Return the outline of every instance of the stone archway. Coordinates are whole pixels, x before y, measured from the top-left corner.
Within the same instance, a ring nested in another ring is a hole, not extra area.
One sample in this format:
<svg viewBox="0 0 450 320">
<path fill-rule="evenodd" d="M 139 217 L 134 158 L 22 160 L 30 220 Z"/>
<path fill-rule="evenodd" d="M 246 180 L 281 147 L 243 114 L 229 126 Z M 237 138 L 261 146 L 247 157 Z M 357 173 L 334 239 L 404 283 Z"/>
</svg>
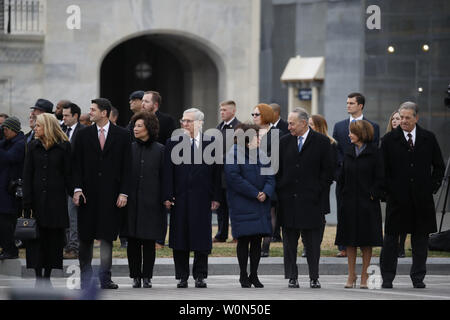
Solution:
<svg viewBox="0 0 450 320">
<path fill-rule="evenodd" d="M 128 98 L 131 92 L 137 90 L 155 90 L 161 93 L 163 99 L 161 111 L 171 114 L 176 120 L 180 118 L 184 109 L 191 107 L 200 107 L 205 114 L 205 128 L 215 127 L 217 120 L 217 107 L 220 97 L 220 73 L 223 67 L 219 65 L 207 50 L 194 40 L 182 35 L 162 33 L 139 34 L 111 47 L 102 60 L 100 70 L 100 95 L 110 99 L 112 103 L 120 112 L 118 124 L 123 126 L 127 124 L 132 114 L 129 109 Z"/>
</svg>

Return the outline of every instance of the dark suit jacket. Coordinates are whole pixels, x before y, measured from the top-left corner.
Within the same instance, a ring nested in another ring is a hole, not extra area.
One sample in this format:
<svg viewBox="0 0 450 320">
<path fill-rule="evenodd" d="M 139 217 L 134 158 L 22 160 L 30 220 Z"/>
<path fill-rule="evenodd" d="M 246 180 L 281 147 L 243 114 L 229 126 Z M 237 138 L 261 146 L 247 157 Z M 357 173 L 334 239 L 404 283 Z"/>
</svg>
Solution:
<svg viewBox="0 0 450 320">
<path fill-rule="evenodd" d="M 334 127 L 333 134 L 333 138 L 337 141 L 338 145 L 337 144 L 338 152 L 338 167 L 342 167 L 342 163 L 346 152 L 351 146 L 351 142 L 349 136 L 349 129 L 350 119 L 348 118 L 336 123 Z M 371 123 L 374 128 L 374 137 L 373 142 L 378 148 L 380 133 L 378 124 L 371 121 L 364 117 L 362 119 Z M 339 177 L 340 172 L 336 173 Z"/>
<path fill-rule="evenodd" d="M 79 207 L 78 216 L 79 239 L 86 241 L 96 239 L 101 239 L 112 241 L 116 239 L 120 229 L 121 215 L 121 209 L 117 208 L 116 203 L 119 194 L 129 195 L 131 164 L 131 143 L 128 131 L 111 123 L 103 151 L 101 151 L 96 124 L 83 128 L 78 133 L 74 147 L 74 187 L 82 189 L 86 199 L 86 204 Z"/>
<path fill-rule="evenodd" d="M 157 117 L 159 121 L 159 125 L 160 127 L 157 141 L 162 144 L 165 145 L 166 141 L 171 137 L 172 133 L 176 128 L 175 122 L 173 118 L 169 115 L 161 112 L 158 109 L 155 114 Z"/>
<path fill-rule="evenodd" d="M 241 122 L 235 117 L 228 127 L 224 128 L 222 128 L 224 124 L 224 120 L 215 128 L 222 132 L 223 140 L 223 150 L 224 164 L 225 162 L 226 155 L 229 150 L 229 148 L 227 151 L 226 130 L 227 129 L 231 129 L 235 130 L 236 126 L 238 126 Z M 222 173 L 221 174 L 221 185 L 223 189 L 226 189 L 226 183 L 225 174 L 223 170 L 223 165 L 220 165 Z M 231 147 L 232 145 L 233 147 L 233 142 L 229 142 Z"/>
<path fill-rule="evenodd" d="M 415 146 L 411 151 L 400 126 L 385 135 L 382 140 L 381 148 L 384 160 L 385 169 L 386 207 L 386 215 L 385 230 L 387 234 L 410 233 L 429 234 L 437 231 L 436 224 L 436 215 L 433 197 L 433 193 L 437 192 L 441 184 L 445 169 L 441 151 L 437 141 L 433 133 L 424 129 L 417 125 Z"/>
<path fill-rule="evenodd" d="M 163 174 L 163 201 L 174 199 L 175 205 L 171 208 L 170 215 L 169 247 L 176 250 L 193 251 L 210 251 L 212 247 L 212 233 L 211 224 L 212 220 L 211 207 L 211 201 L 216 201 L 221 202 L 220 190 L 220 175 L 219 166 L 215 164 L 209 165 L 203 161 L 199 164 L 182 163 L 177 165 L 171 161 L 171 155 L 173 148 L 180 142 L 168 140 L 166 145 L 165 154 L 165 162 Z M 215 139 L 208 141 L 202 137 L 201 152 Z"/>
<path fill-rule="evenodd" d="M 76 145 L 75 144 L 75 141 L 78 134 L 81 129 L 85 128 L 85 126 L 79 122 L 78 122 L 77 126 L 75 128 L 74 133 L 73 131 L 72 136 L 70 140 L 72 146 Z M 66 130 L 67 132 L 67 129 Z"/>
<path fill-rule="evenodd" d="M 290 133 L 288 129 L 288 123 L 284 120 L 281 117 L 280 120 L 275 127 L 274 125 L 273 127 L 280 130 L 280 138 L 285 135 Z"/>
<path fill-rule="evenodd" d="M 276 179 L 276 187 L 278 195 L 278 200 L 280 204 L 280 218 L 281 226 L 298 229 L 309 229 L 322 227 L 323 222 L 322 215 L 327 204 L 322 200 L 327 198 L 322 194 L 329 191 L 329 186 L 332 181 L 332 166 L 330 142 L 329 138 L 310 129 L 308 136 L 302 148 L 301 152 L 298 152 L 297 137 L 290 135 L 285 135 L 280 141 L 279 157 L 280 157 L 279 169 Z"/>
</svg>

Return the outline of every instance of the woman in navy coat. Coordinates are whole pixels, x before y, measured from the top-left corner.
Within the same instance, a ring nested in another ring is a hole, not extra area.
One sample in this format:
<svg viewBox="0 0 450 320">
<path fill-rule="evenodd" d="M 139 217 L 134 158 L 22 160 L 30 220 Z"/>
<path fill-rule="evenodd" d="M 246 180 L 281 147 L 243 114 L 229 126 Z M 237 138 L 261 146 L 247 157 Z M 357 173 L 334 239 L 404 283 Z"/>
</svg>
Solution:
<svg viewBox="0 0 450 320">
<path fill-rule="evenodd" d="M 275 179 L 273 175 L 262 175 L 261 170 L 264 166 L 259 161 L 258 153 L 259 149 L 258 126 L 245 124 L 240 124 L 236 130 L 236 135 L 246 132 L 245 142 L 241 144 L 239 138 L 230 152 L 234 153 L 233 163 L 226 163 L 224 167 L 227 185 L 228 204 L 233 237 L 237 239 L 237 253 L 240 269 L 240 283 L 243 288 L 250 288 L 252 284 L 259 288 L 264 287 L 257 277 L 257 271 L 261 255 L 261 243 L 262 237 L 271 235 L 272 231 L 270 208 L 271 210 L 271 199 L 274 193 L 275 185 Z M 250 276 L 247 275 L 247 263 L 250 252 Z"/>
</svg>

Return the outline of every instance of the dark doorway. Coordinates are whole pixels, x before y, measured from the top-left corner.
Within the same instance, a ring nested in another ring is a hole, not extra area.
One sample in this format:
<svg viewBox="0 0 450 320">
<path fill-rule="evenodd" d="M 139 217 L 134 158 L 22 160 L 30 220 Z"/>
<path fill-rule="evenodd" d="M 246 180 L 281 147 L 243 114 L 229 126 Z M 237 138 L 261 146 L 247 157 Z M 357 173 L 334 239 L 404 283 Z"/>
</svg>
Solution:
<svg viewBox="0 0 450 320">
<path fill-rule="evenodd" d="M 119 114 L 118 125 L 123 126 L 127 125 L 132 113 L 129 109 L 129 96 L 131 92 L 138 90 L 152 90 L 160 92 L 163 98 L 161 107 L 161 111 L 171 114 L 176 119 L 178 119 L 182 110 L 184 100 L 184 77 L 185 69 L 177 57 L 164 47 L 155 42 L 150 36 L 141 36 L 127 41 L 114 48 L 105 58 L 102 64 L 101 69 L 100 88 L 101 96 L 110 99 L 111 103 L 119 110 Z"/>
</svg>

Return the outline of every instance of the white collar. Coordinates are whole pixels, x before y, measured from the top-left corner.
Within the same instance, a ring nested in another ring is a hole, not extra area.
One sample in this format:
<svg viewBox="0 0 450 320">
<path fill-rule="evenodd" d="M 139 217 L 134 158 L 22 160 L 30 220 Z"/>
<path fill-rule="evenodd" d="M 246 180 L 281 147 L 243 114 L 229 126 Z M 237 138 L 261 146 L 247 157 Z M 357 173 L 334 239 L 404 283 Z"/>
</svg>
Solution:
<svg viewBox="0 0 450 320">
<path fill-rule="evenodd" d="M 280 116 L 277 121 L 274 123 L 273 124 L 274 127 L 276 127 L 279 122 L 280 122 L 281 118 Z"/>
<path fill-rule="evenodd" d="M 232 118 L 232 119 L 227 122 L 224 121 L 224 123 L 222 127 L 226 125 L 229 125 L 234 121 L 235 117 Z"/>
<path fill-rule="evenodd" d="M 364 117 L 362 113 L 361 116 L 360 116 L 356 118 L 352 118 L 354 117 L 350 116 L 350 122 L 352 122 L 352 120 L 363 120 L 363 116 Z"/>
<path fill-rule="evenodd" d="M 408 134 L 411 133 L 412 137 L 413 143 L 415 142 L 416 134 L 416 130 L 417 126 L 415 126 L 413 130 L 410 132 L 409 132 L 402 130 L 406 139 L 408 140 L 409 139 Z"/>
<path fill-rule="evenodd" d="M 302 143 L 306 143 L 305 142 L 310 130 L 308 126 L 308 129 L 305 133 L 305 134 L 300 137 L 303 137 L 302 142 Z M 297 140 L 299 140 L 300 136 L 299 137 L 298 135 Z"/>
<path fill-rule="evenodd" d="M 107 122 L 107 123 L 103 128 L 105 132 L 105 134 L 107 134 L 109 130 L 110 126 L 110 121 Z M 97 131 L 100 132 L 101 127 L 99 127 L 96 123 Z"/>
</svg>

